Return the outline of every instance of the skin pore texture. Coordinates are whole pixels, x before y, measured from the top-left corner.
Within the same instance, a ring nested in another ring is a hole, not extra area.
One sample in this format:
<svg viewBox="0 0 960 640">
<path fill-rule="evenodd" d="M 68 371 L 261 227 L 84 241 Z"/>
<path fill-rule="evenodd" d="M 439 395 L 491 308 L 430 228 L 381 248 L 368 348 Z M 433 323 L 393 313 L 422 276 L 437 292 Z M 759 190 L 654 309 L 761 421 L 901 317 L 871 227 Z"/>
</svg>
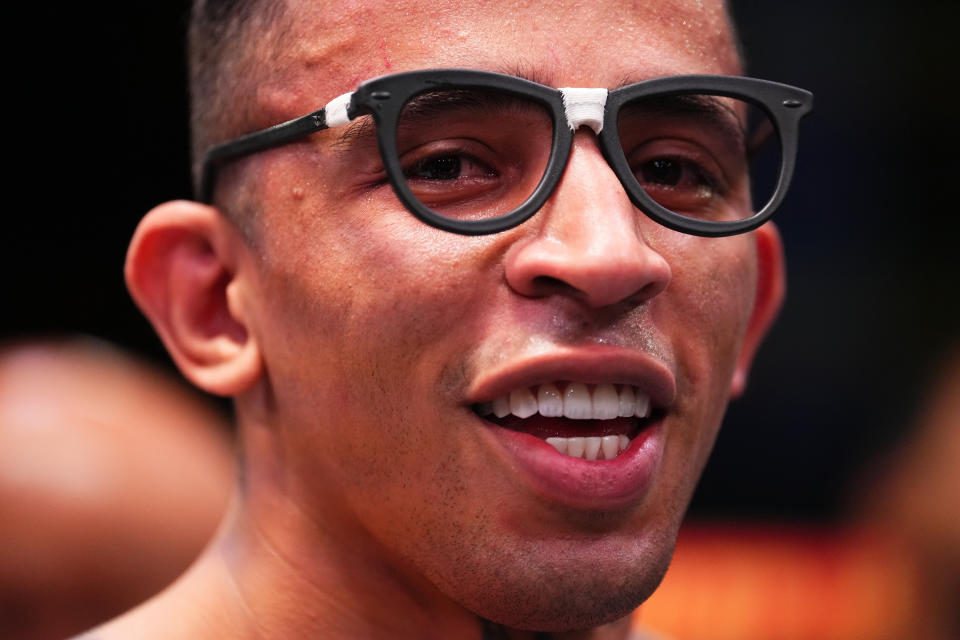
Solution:
<svg viewBox="0 0 960 640">
<path fill-rule="evenodd" d="M 556 192 L 537 215 L 518 227 L 492 236 L 464 237 L 427 227 L 402 208 L 388 185 L 370 186 L 359 178 L 350 141 L 334 130 L 235 162 L 218 185 L 221 202 L 247 201 L 242 228 L 213 208 L 189 202 L 170 202 L 148 213 L 132 242 L 126 270 L 130 289 L 186 377 L 207 391 L 235 397 L 242 444 L 241 480 L 215 544 L 178 583 L 139 609 L 93 632 L 97 637 L 481 638 L 480 616 L 502 625 L 514 639 L 545 630 L 567 638 L 626 638 L 629 613 L 653 591 L 666 569 L 679 524 L 731 397 L 742 391 L 752 355 L 776 312 L 782 295 L 782 267 L 778 235 L 770 224 L 751 234 L 718 239 L 692 237 L 662 228 L 634 208 L 601 154 L 591 130 L 577 132 L 570 160 Z M 461 67 L 521 73 L 554 87 L 607 87 L 670 74 L 740 72 L 724 9 L 718 2 L 572 3 L 290 2 L 279 21 L 265 68 L 251 71 L 243 84 L 254 101 L 248 131 L 300 116 L 377 75 L 411 69 Z M 508 378 L 523 386 L 554 380 L 628 383 L 654 389 L 660 404 L 647 481 L 614 496 L 603 473 L 585 472 L 573 494 L 602 496 L 594 501 L 566 497 L 530 470 L 512 446 L 471 409 L 504 390 Z"/>
</svg>

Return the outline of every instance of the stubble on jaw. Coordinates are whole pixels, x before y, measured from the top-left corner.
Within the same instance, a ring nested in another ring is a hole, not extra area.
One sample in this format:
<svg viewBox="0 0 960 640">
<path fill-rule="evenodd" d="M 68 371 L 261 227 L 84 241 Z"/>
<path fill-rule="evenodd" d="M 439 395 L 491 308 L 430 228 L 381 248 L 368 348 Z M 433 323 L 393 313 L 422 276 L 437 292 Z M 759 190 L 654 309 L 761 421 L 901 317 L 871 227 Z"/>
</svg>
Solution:
<svg viewBox="0 0 960 640">
<path fill-rule="evenodd" d="M 425 575 L 441 592 L 449 594 L 466 609 L 484 618 L 514 629 L 551 632 L 584 630 L 610 623 L 628 615 L 654 592 L 668 568 L 675 542 L 675 531 L 658 533 L 658 539 L 633 540 L 633 544 L 644 547 L 641 551 L 623 550 L 625 555 L 631 555 L 631 570 L 625 572 L 614 557 L 611 568 L 600 564 L 571 570 L 570 563 L 560 556 L 555 563 L 544 562 L 541 541 L 502 541 L 478 545 L 482 541 L 492 541 L 489 523 L 496 521 L 496 515 L 483 508 L 474 517 L 477 521 L 467 531 L 459 532 L 448 527 L 428 527 L 419 532 L 422 553 L 441 551 L 447 559 L 441 563 L 432 563 L 432 567 L 441 567 L 443 571 L 429 572 Z"/>
</svg>

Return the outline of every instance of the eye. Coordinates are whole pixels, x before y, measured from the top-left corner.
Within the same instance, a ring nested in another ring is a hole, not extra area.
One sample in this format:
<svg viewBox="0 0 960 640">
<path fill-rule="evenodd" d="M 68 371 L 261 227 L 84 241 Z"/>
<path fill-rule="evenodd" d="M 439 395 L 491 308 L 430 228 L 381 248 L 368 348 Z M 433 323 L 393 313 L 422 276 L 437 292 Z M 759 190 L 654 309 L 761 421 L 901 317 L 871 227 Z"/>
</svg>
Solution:
<svg viewBox="0 0 960 640">
<path fill-rule="evenodd" d="M 416 162 L 403 173 L 409 179 L 416 179 L 432 181 L 450 181 L 467 178 L 490 177 L 495 176 L 495 171 L 478 160 L 462 155 L 451 154 L 437 155 L 424 158 Z"/>
<path fill-rule="evenodd" d="M 549 154 L 549 146 L 531 145 L 529 136 L 510 127 L 473 118 L 459 119 L 440 128 L 436 123 L 398 131 L 398 146 L 401 175 L 392 177 L 402 179 L 410 196 L 435 214 L 454 219 L 476 219 L 496 217 L 516 209 L 533 193 L 542 176 Z"/>
<path fill-rule="evenodd" d="M 460 176 L 461 170 L 461 162 L 460 158 L 452 156 L 445 156 L 431 159 L 417 164 L 414 172 L 417 177 L 435 180 L 450 180 Z"/>
<path fill-rule="evenodd" d="M 470 139 L 447 138 L 428 142 L 413 148 L 402 156 L 403 178 L 412 195 L 426 207 L 442 215 L 464 219 L 475 216 L 474 211 L 485 211 L 494 206 L 509 192 L 513 179 L 508 160 L 489 145 Z"/>
<path fill-rule="evenodd" d="M 638 179 L 642 184 L 657 187 L 663 187 L 675 189 L 692 189 L 700 192 L 705 188 L 712 191 L 711 181 L 697 165 L 687 159 L 664 157 L 657 157 L 643 162 L 635 171 Z"/>
<path fill-rule="evenodd" d="M 629 158 L 633 173 L 638 183 L 650 198 L 668 210 L 685 216 L 709 219 L 721 219 L 729 216 L 728 190 L 723 171 L 714 157 L 699 145 L 695 145 L 683 140 L 670 139 L 653 141 L 636 148 Z"/>
</svg>

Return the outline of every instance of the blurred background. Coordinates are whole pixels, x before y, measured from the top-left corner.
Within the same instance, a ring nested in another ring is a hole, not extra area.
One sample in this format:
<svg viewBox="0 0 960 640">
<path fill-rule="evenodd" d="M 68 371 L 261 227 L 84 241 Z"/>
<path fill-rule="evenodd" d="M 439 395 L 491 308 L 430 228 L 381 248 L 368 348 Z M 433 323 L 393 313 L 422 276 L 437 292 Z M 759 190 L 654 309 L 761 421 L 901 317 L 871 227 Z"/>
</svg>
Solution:
<svg viewBox="0 0 960 640">
<path fill-rule="evenodd" d="M 815 113 L 803 123 L 797 174 L 788 201 L 777 217 L 786 244 L 789 282 L 786 306 L 757 360 L 746 396 L 732 405 L 690 512 L 673 571 L 641 617 L 646 624 L 680 640 L 702 638 L 940 638 L 941 630 L 912 627 L 920 617 L 949 616 L 950 578 L 929 578 L 925 566 L 956 562 L 960 541 L 917 533 L 908 525 L 926 517 L 907 508 L 938 486 L 936 533 L 960 522 L 960 485 L 943 486 L 944 475 L 908 490 L 912 480 L 937 465 L 960 466 L 960 460 L 943 456 L 959 437 L 955 419 L 931 419 L 942 398 L 960 397 L 958 385 L 949 386 L 951 361 L 960 357 L 958 162 L 958 38 L 960 6 L 955 0 L 774 2 L 734 0 L 733 11 L 746 50 L 749 75 L 795 84 L 815 92 Z M 164 378 L 176 375 L 158 340 L 125 293 L 121 271 L 126 245 L 140 216 L 158 202 L 190 196 L 184 38 L 188 1 L 155 3 L 40 3 L 28 10 L 29 45 L 21 48 L 7 95 L 19 117 L 7 127 L 16 142 L 5 224 L 0 342 L 11 348 L 68 334 L 109 341 Z M 696 602 L 706 621 L 697 628 L 689 604 Z M 0 602 L 0 619 L 10 619 L 12 605 Z M 0 523 L 13 512 L 0 501 Z M 771 591 L 781 593 L 779 604 L 768 602 Z M 783 597 L 783 584 L 800 585 Z M 731 619 L 730 636 L 719 621 Z M 222 401 L 211 410 L 227 412 Z"/>
</svg>

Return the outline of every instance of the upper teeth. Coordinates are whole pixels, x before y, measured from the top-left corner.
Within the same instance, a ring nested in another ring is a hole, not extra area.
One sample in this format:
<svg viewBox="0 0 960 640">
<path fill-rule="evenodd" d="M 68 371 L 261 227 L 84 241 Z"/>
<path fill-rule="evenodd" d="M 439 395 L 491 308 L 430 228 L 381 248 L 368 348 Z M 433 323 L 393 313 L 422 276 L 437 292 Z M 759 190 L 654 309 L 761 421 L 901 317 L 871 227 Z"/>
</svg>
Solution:
<svg viewBox="0 0 960 640">
<path fill-rule="evenodd" d="M 572 382 L 566 384 L 565 390 L 561 392 L 562 384 L 549 383 L 530 388 L 522 388 L 497 398 L 491 403 L 482 403 L 478 408 L 481 415 L 493 413 L 499 418 L 512 414 L 521 418 L 526 418 L 538 413 L 546 417 L 564 417 L 574 419 L 610 419 L 620 417 L 648 417 L 650 410 L 650 398 L 633 385 L 623 385 L 618 389 L 612 384 L 599 384 L 592 390 L 584 383 Z"/>
</svg>

